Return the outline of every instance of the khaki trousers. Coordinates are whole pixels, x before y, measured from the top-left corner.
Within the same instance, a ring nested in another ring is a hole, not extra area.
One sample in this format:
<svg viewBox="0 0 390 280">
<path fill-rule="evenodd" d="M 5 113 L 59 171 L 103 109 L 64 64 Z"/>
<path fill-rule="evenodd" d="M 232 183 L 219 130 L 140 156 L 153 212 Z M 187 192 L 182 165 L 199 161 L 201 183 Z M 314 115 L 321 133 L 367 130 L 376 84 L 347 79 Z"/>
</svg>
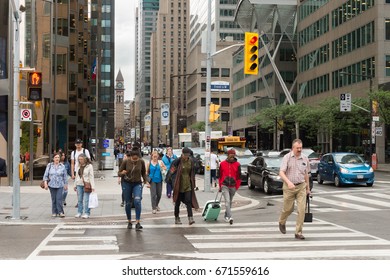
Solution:
<svg viewBox="0 0 390 280">
<path fill-rule="evenodd" d="M 306 198 L 306 182 L 296 186 L 294 190 L 289 189 L 286 183 L 283 183 L 283 206 L 279 220 L 279 224 L 286 224 L 287 219 L 294 209 L 294 203 L 296 199 L 297 205 L 297 212 L 296 227 L 295 234 L 302 234 L 302 230 L 304 221 L 305 214 Z"/>
</svg>

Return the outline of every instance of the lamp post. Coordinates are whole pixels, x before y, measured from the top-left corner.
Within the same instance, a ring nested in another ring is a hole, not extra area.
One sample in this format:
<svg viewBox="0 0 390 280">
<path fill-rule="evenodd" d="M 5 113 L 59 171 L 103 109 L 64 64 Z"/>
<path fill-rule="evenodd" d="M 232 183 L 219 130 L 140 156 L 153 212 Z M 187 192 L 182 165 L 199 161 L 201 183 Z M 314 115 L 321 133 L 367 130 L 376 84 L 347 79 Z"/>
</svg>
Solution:
<svg viewBox="0 0 390 280">
<path fill-rule="evenodd" d="M 369 106 L 370 126 L 369 139 L 370 143 L 369 156 L 369 161 L 371 166 L 372 164 L 373 144 L 374 142 L 375 144 L 375 132 L 373 132 L 374 126 L 375 128 L 375 123 L 373 120 L 373 108 L 372 99 L 370 98 Z M 370 94 L 372 93 L 373 83 L 373 77 L 372 75 L 368 75 L 352 73 L 341 71 L 340 74 L 341 76 L 346 75 L 352 76 L 366 78 L 364 79 L 369 79 L 369 90 Z"/>
<path fill-rule="evenodd" d="M 273 144 L 273 149 L 275 150 L 279 150 L 277 143 L 278 143 L 278 121 L 276 116 L 274 119 L 274 125 Z M 277 104 L 277 98 L 265 96 L 252 96 L 256 99 L 263 100 L 267 99 L 268 100 L 274 100 L 274 102 L 273 106 L 276 106 Z M 258 124 L 256 124 L 256 148 L 258 151 Z"/>
<path fill-rule="evenodd" d="M 155 105 L 154 101 L 159 99 L 163 99 L 165 102 L 166 97 L 165 96 L 163 97 L 153 97 L 151 98 L 152 102 L 151 107 L 151 139 L 150 145 L 151 147 L 151 151 L 153 151 L 154 131 L 154 110 L 155 110 L 159 109 L 156 107 L 155 109 Z"/>
</svg>

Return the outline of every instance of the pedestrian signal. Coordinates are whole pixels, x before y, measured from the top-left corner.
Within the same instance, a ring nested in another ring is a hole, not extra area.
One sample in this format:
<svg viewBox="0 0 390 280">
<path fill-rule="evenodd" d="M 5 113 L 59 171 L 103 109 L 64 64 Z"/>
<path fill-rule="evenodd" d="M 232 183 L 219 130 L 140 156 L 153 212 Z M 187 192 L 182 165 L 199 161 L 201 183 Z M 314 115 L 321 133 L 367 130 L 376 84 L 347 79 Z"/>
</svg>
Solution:
<svg viewBox="0 0 390 280">
<path fill-rule="evenodd" d="M 27 86 L 27 99 L 30 101 L 41 101 L 42 99 L 42 74 L 43 73 L 34 71 L 35 72 L 28 72 L 27 79 L 28 77 Z"/>
</svg>

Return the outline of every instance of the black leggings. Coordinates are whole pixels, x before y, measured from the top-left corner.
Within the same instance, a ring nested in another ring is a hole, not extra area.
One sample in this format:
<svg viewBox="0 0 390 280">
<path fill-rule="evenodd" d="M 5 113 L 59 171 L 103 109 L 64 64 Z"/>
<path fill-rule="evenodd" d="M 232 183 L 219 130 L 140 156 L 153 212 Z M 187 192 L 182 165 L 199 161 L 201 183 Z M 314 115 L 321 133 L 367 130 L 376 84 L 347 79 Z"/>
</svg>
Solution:
<svg viewBox="0 0 390 280">
<path fill-rule="evenodd" d="M 188 217 L 193 217 L 192 208 L 192 192 L 190 191 L 182 193 L 180 192 L 178 197 L 175 203 L 175 207 L 174 212 L 175 217 L 179 217 L 180 207 L 180 203 L 182 202 L 186 205 Z"/>
</svg>

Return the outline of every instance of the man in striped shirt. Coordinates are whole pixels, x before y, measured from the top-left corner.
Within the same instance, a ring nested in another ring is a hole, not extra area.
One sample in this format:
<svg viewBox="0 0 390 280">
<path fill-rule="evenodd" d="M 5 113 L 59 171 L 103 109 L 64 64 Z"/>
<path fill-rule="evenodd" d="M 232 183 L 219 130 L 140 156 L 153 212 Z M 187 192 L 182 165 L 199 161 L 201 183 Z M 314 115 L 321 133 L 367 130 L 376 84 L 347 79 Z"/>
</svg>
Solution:
<svg viewBox="0 0 390 280">
<path fill-rule="evenodd" d="M 282 234 L 286 234 L 286 223 L 287 219 L 294 209 L 295 199 L 297 202 L 297 211 L 298 213 L 296 223 L 295 238 L 302 240 L 306 238 L 302 235 L 302 231 L 305 214 L 306 199 L 310 192 L 309 180 L 310 166 L 308 157 L 302 154 L 302 142 L 299 138 L 292 141 L 292 150 L 284 156 L 280 169 L 280 173 L 279 174 L 283 180 L 283 206 L 279 220 L 279 228 Z"/>
</svg>

